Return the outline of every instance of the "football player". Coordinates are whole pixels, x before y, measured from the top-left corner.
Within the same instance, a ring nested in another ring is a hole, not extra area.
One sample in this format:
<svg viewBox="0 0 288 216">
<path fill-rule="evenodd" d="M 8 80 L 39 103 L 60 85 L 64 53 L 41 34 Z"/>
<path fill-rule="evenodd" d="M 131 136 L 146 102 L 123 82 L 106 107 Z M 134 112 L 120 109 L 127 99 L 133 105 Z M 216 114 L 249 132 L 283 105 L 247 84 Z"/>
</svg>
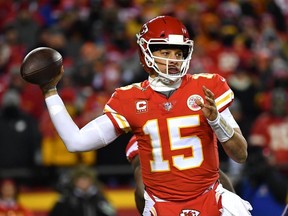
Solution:
<svg viewBox="0 0 288 216">
<path fill-rule="evenodd" d="M 140 213 L 142 213 L 144 209 L 145 204 L 144 193 L 144 185 L 142 180 L 142 176 L 139 158 L 138 151 L 138 144 L 135 136 L 132 136 L 129 141 L 127 145 L 125 150 L 126 152 L 126 157 L 130 164 L 131 164 L 133 171 L 135 183 L 135 187 L 134 196 L 137 209 Z M 228 177 L 223 171 L 219 170 L 219 179 L 224 188 L 225 188 L 230 191 L 235 193 L 235 191 L 232 183 Z"/>
<path fill-rule="evenodd" d="M 187 73 L 192 55 L 193 49 L 193 42 L 189 37 L 186 27 L 176 18 L 169 16 L 157 16 L 143 25 L 137 37 L 140 60 L 142 65 L 149 75 L 147 80 L 116 89 L 105 106 L 103 115 L 99 116 L 80 129 L 76 125 L 67 112 L 65 106 L 57 93 L 56 85 L 63 75 L 64 70 L 50 82 L 41 86 L 51 118 L 60 136 L 70 152 L 87 151 L 102 148 L 110 143 L 123 133 L 132 132 L 137 138 L 143 183 L 145 187 L 144 195 L 145 201 L 144 216 L 151 215 L 165 216 L 170 215 L 185 215 L 190 214 L 206 216 L 223 215 L 249 215 L 250 204 L 235 194 L 223 188 L 219 180 L 219 161 L 217 145 L 218 138 L 228 156 L 239 163 L 244 163 L 247 157 L 247 143 L 238 125 L 229 111 L 229 107 L 233 101 L 234 96 L 225 79 L 217 74 L 196 74 L 192 75 Z"/>
</svg>

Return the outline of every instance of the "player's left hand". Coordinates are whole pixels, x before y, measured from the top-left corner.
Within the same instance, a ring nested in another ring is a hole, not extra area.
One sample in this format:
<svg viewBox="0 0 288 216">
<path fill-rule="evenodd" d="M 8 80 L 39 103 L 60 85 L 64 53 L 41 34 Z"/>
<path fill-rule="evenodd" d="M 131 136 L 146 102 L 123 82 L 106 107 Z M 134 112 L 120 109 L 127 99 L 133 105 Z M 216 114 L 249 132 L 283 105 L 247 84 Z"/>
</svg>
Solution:
<svg viewBox="0 0 288 216">
<path fill-rule="evenodd" d="M 209 89 L 204 86 L 202 88 L 205 95 L 205 99 L 206 101 L 207 102 L 203 103 L 198 99 L 195 101 L 198 106 L 200 106 L 204 115 L 208 120 L 212 121 L 216 119 L 218 114 L 217 108 L 215 102 L 214 94 Z"/>
</svg>

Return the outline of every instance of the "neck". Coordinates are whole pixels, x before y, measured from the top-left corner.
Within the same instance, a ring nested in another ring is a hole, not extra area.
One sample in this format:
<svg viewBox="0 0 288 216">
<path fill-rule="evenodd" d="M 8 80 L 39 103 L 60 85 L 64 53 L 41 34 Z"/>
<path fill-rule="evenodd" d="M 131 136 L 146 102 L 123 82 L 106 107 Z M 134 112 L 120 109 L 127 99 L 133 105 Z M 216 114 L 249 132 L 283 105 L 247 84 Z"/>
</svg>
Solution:
<svg viewBox="0 0 288 216">
<path fill-rule="evenodd" d="M 151 77 L 149 76 L 148 80 L 152 89 L 155 91 L 161 92 L 165 92 L 173 90 L 175 90 L 180 87 L 181 83 L 182 83 L 182 79 L 180 79 L 176 81 L 172 84 L 168 85 L 164 84 L 159 77 Z"/>
</svg>

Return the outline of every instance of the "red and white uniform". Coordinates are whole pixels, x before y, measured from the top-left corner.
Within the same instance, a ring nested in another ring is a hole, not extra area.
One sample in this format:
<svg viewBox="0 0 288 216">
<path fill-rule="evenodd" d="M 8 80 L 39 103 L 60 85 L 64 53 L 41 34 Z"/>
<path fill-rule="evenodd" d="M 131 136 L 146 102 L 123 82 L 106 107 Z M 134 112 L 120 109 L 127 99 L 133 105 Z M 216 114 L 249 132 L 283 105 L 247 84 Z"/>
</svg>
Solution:
<svg viewBox="0 0 288 216">
<path fill-rule="evenodd" d="M 217 107 L 220 112 L 229 106 L 233 100 L 234 94 L 227 84 L 224 78 L 216 74 L 197 74 L 193 75 L 187 74 L 183 79 L 181 86 L 168 98 L 161 94 L 154 91 L 149 85 L 148 81 L 142 82 L 117 89 L 105 107 L 104 111 L 111 120 L 119 132 L 125 132 L 132 131 L 135 135 L 138 142 L 139 153 L 145 190 L 150 194 L 164 200 L 173 201 L 182 201 L 194 199 L 199 196 L 218 180 L 219 163 L 216 137 L 199 107 L 195 103 L 194 98 L 201 98 L 204 102 L 205 98 L 202 88 L 204 86 L 211 90 L 214 94 Z"/>
<path fill-rule="evenodd" d="M 251 205 L 247 201 L 243 200 L 235 194 L 223 188 L 221 184 L 216 183 L 213 188 L 213 190 L 208 190 L 203 194 L 196 199 L 184 202 L 159 202 L 159 200 L 155 202 L 155 199 L 151 199 L 151 197 L 145 193 L 144 197 L 150 201 L 146 201 L 146 205 L 151 206 L 147 208 L 149 211 L 148 215 L 160 215 L 160 213 L 164 215 L 178 215 L 182 216 L 189 215 L 199 215 L 201 212 L 201 215 L 210 215 L 208 216 L 218 215 L 222 212 L 221 216 L 239 215 L 250 215 L 248 209 L 252 209 Z M 128 143 L 126 147 L 126 156 L 128 161 L 131 162 L 138 154 L 138 144 L 135 136 L 132 136 Z"/>
</svg>

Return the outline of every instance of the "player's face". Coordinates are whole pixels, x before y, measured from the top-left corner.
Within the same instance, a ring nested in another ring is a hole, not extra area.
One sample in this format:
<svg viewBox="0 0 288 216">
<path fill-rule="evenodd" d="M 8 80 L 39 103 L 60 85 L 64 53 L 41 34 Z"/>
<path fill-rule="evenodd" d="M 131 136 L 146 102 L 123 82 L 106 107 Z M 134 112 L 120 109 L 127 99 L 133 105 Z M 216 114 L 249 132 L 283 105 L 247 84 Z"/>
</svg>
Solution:
<svg viewBox="0 0 288 216">
<path fill-rule="evenodd" d="M 153 55 L 155 59 L 155 63 L 156 63 L 159 69 L 162 73 L 173 75 L 178 74 L 180 73 L 182 64 L 184 59 L 183 52 L 181 49 L 163 49 L 153 52 Z"/>
</svg>

